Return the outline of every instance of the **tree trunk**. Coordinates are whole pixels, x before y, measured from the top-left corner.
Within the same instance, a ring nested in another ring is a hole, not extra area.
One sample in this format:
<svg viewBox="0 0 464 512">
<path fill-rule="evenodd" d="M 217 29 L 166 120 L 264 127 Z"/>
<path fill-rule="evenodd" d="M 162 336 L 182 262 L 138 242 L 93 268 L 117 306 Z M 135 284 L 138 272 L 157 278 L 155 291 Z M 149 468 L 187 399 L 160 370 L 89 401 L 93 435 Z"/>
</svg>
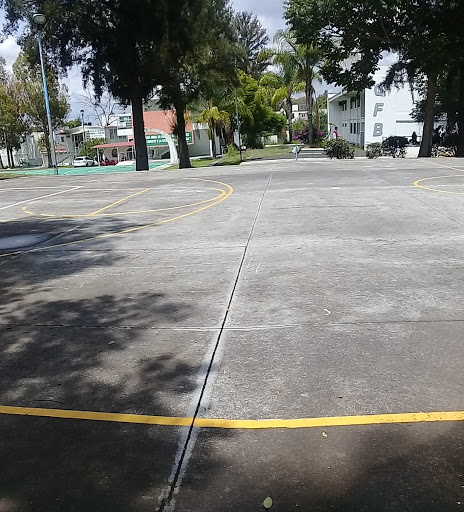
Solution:
<svg viewBox="0 0 464 512">
<path fill-rule="evenodd" d="M 425 116 L 422 140 L 418 157 L 431 157 L 433 136 L 433 132 L 435 109 L 435 102 L 437 87 L 437 75 L 427 75 L 427 94 L 425 106 Z"/>
<path fill-rule="evenodd" d="M 212 124 L 211 122 L 210 127 L 211 140 L 212 146 L 212 150 L 213 158 L 216 158 L 217 154 L 216 143 L 216 135 L 213 122 Z"/>
<path fill-rule="evenodd" d="M 7 136 L 5 130 L 4 135 L 5 145 L 7 157 L 8 168 L 10 168 L 12 167 L 10 158 L 9 145 Z"/>
<path fill-rule="evenodd" d="M 458 109 L 458 113 L 457 117 L 458 127 L 459 132 L 458 135 L 456 156 L 460 157 L 464 157 L 464 61 L 461 61 L 459 65 L 459 86 Z"/>
<path fill-rule="evenodd" d="M 192 167 L 189 156 L 189 150 L 186 138 L 185 108 L 185 106 L 181 98 L 179 96 L 174 103 L 175 110 L 176 110 L 178 137 L 179 166 L 179 169 L 188 168 Z M 214 141 L 214 132 L 212 135 Z M 213 147 L 215 149 L 215 141 Z M 215 150 L 213 149 L 213 155 Z"/>
<path fill-rule="evenodd" d="M 289 139 L 289 143 L 292 143 L 293 139 L 293 107 L 292 103 L 291 98 L 287 98 L 288 110 L 288 123 Z"/>
<path fill-rule="evenodd" d="M 10 155 L 8 143 L 6 144 L 6 148 L 7 158 L 8 168 L 12 168 L 11 160 Z"/>
<path fill-rule="evenodd" d="M 146 140 L 143 113 L 143 98 L 139 91 L 134 91 L 131 99 L 132 107 L 133 127 L 135 148 L 136 160 L 136 171 L 144 171 L 149 170 L 147 145 Z"/>
<path fill-rule="evenodd" d="M 311 146 L 313 139 L 313 130 L 312 119 L 313 105 L 312 88 L 311 84 L 306 83 L 306 87 L 305 92 L 307 104 L 308 112 L 308 121 L 307 125 L 308 133 L 308 142 Z"/>
<path fill-rule="evenodd" d="M 7 150 L 9 153 L 9 154 L 11 161 L 11 168 L 15 168 L 15 165 L 13 153 L 13 148 L 12 150 L 11 146 L 8 146 Z"/>
</svg>

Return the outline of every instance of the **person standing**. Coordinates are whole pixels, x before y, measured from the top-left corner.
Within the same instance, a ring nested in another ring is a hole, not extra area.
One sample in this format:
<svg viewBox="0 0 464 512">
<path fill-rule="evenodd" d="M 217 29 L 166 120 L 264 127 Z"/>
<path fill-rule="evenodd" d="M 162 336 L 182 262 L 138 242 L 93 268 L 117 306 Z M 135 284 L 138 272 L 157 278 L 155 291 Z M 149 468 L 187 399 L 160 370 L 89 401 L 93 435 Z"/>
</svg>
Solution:
<svg viewBox="0 0 464 512">
<path fill-rule="evenodd" d="M 338 139 L 338 127 L 335 127 L 335 128 L 332 134 L 332 139 Z"/>
<path fill-rule="evenodd" d="M 417 138 L 418 140 L 417 134 L 414 130 L 411 137 L 411 141 L 414 147 L 415 146 L 417 145 Z"/>
</svg>

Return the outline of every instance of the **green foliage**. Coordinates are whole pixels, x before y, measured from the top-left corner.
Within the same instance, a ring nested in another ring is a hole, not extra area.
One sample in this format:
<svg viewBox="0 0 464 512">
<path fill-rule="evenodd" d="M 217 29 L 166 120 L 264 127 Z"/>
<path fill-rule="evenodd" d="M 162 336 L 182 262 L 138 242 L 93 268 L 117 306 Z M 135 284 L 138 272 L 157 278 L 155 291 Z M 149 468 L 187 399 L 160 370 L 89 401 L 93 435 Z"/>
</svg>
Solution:
<svg viewBox="0 0 464 512">
<path fill-rule="evenodd" d="M 262 26 L 257 17 L 248 12 L 239 12 L 235 14 L 233 22 L 237 34 L 239 53 L 237 61 L 237 65 L 240 70 L 256 79 L 259 79 L 271 63 L 271 53 L 266 47 L 269 40 L 266 31 Z"/>
<path fill-rule="evenodd" d="M 65 123 L 64 122 L 64 126 L 71 129 L 74 128 L 78 127 L 82 125 L 82 121 L 79 119 L 74 119 L 76 120 L 71 120 Z"/>
<path fill-rule="evenodd" d="M 95 156 L 97 151 L 94 147 L 94 146 L 108 143 L 107 139 L 101 139 L 93 139 L 87 140 L 83 143 L 81 147 L 80 156 L 87 156 L 91 158 Z"/>
<path fill-rule="evenodd" d="M 215 135 L 220 135 L 226 130 L 230 131 L 230 117 L 227 111 L 221 110 L 216 106 L 213 105 L 212 98 L 208 104 L 206 109 L 205 109 L 198 115 L 197 120 L 200 123 L 208 124 L 209 137 L 212 142 L 212 147 L 213 157 L 216 157 L 216 142 Z"/>
<path fill-rule="evenodd" d="M 464 3 L 439 0 L 420 0 L 416 1 L 398 0 L 385 1 L 377 0 L 348 1 L 344 0 L 289 0 L 287 4 L 286 17 L 300 42 L 314 42 L 324 53 L 324 62 L 320 69 L 327 82 L 333 82 L 355 91 L 373 85 L 372 75 L 376 69 L 384 51 L 395 51 L 399 57 L 399 65 L 392 72 L 400 74 L 400 81 L 405 81 L 405 75 L 410 83 L 424 76 L 427 81 L 424 109 L 424 128 L 420 156 L 430 156 L 437 80 L 448 66 L 456 66 L 462 70 L 460 93 L 462 145 L 464 152 L 464 64 L 461 50 L 464 44 Z"/>
<path fill-rule="evenodd" d="M 325 145 L 325 152 L 328 157 L 332 159 L 334 158 L 339 159 L 354 159 L 354 147 L 345 140 L 340 138 L 327 141 Z"/>
<path fill-rule="evenodd" d="M 21 52 L 13 66 L 13 71 L 22 111 L 28 123 L 34 129 L 44 132 L 44 141 L 50 161 L 50 146 L 47 115 L 44 97 L 41 70 L 39 66 L 30 63 L 26 54 Z M 59 83 L 57 76 L 49 67 L 46 71 L 46 77 L 49 96 L 50 111 L 53 130 L 62 126 L 70 110 L 67 93 L 67 88 Z"/>
<path fill-rule="evenodd" d="M 371 159 L 375 159 L 381 156 L 382 156 L 382 143 L 370 143 L 372 144 L 368 144 L 366 150 L 366 154 L 367 158 Z"/>
<path fill-rule="evenodd" d="M 24 136 L 30 131 L 29 125 L 24 115 L 20 95 L 20 86 L 7 71 L 5 67 L 6 63 L 2 56 L 0 59 L 0 147 L 6 148 L 9 161 L 13 164 L 12 149 L 19 149 Z M 3 167 L 3 162 L 0 161 L 0 166 Z"/>
<path fill-rule="evenodd" d="M 404 158 L 407 152 L 408 140 L 406 137 L 394 136 L 390 136 L 381 143 L 382 150 L 383 154 L 391 156 L 394 158 Z"/>
<path fill-rule="evenodd" d="M 259 138 L 274 134 L 280 134 L 286 123 L 285 117 L 275 112 L 271 106 L 272 97 L 275 91 L 273 86 L 266 85 L 267 82 L 262 80 L 258 81 L 251 76 L 239 71 L 239 85 L 237 89 L 237 100 L 239 113 L 241 134 L 245 145 L 251 148 L 259 147 L 261 144 Z M 230 92 L 224 91 L 224 95 L 219 102 L 222 109 L 228 112 L 231 120 L 232 128 L 236 125 L 235 116 L 236 111 L 235 96 L 235 91 L 230 90 Z"/>
<path fill-rule="evenodd" d="M 274 100 L 274 104 L 285 110 L 287 116 L 290 141 L 292 140 L 292 133 L 293 129 L 292 122 L 292 95 L 296 92 L 304 91 L 308 108 L 308 118 L 307 129 L 309 143 L 313 137 L 312 116 L 315 91 L 313 85 L 315 81 L 322 81 L 321 76 L 315 71 L 321 57 L 321 53 L 315 45 L 309 44 L 298 44 L 294 33 L 290 31 L 277 30 L 274 40 L 276 46 L 274 53 L 273 62 L 279 70 L 277 74 L 280 78 L 282 83 L 281 89 L 277 91 Z"/>
<path fill-rule="evenodd" d="M 227 0 L 130 0 L 115 0 L 97 3 L 93 0 L 76 0 L 64 2 L 60 0 L 32 0 L 25 2 L 14 0 L 2 0 L 6 15 L 6 30 L 10 33 L 24 28 L 23 43 L 33 49 L 35 32 L 32 22 L 33 12 L 44 12 L 49 19 L 42 32 L 48 59 L 56 66 L 67 69 L 76 64 L 80 66 L 85 82 L 92 81 L 97 98 L 106 88 L 123 104 L 132 103 L 137 170 L 148 169 L 148 159 L 143 120 L 143 101 L 151 97 L 154 90 L 161 86 L 167 103 L 175 104 L 178 115 L 179 138 L 181 165 L 186 151 L 184 118 L 185 106 L 201 87 L 224 67 L 232 68 L 230 59 L 223 59 L 224 49 L 233 54 L 229 33 L 233 35 L 230 21 L 231 13 Z"/>
</svg>

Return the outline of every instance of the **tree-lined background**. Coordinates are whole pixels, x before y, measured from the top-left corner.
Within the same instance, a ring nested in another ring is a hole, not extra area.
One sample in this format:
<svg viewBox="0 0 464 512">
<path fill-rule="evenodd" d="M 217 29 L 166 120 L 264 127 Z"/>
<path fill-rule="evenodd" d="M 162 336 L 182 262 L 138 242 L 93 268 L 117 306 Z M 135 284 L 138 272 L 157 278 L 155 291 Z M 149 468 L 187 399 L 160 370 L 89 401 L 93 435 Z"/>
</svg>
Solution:
<svg viewBox="0 0 464 512">
<path fill-rule="evenodd" d="M 227 0 L 181 0 L 177 2 L 136 0 L 129 2 L 118 0 L 101 4 L 97 10 L 92 0 L 31 0 L 2 0 L 1 5 L 7 14 L 3 33 L 16 35 L 23 50 L 22 58 L 32 70 L 37 68 L 36 29 L 31 21 L 34 12 L 43 12 L 49 19 L 42 32 L 47 58 L 47 74 L 52 96 L 56 92 L 61 102 L 67 91 L 59 90 L 59 77 L 73 66 L 80 66 L 85 86 L 95 91 L 88 100 L 95 110 L 102 96 L 113 98 L 120 105 L 132 105 L 137 170 L 149 168 L 143 121 L 143 103 L 155 97 L 163 108 L 176 110 L 177 116 L 175 130 L 179 143 L 180 167 L 189 167 L 190 163 L 185 134 L 185 119 L 188 111 L 195 120 L 209 124 L 210 137 L 219 133 L 228 144 L 234 143 L 233 134 L 239 124 L 243 135 L 243 143 L 248 147 L 259 147 L 263 137 L 275 134 L 292 138 L 292 102 L 295 93 L 304 93 L 311 109 L 315 98 L 313 80 L 317 79 L 318 50 L 312 46 L 298 44 L 292 32 L 281 32 L 271 39 L 255 15 L 248 12 L 234 12 Z M 313 131 L 313 120 L 310 114 L 306 125 L 299 130 L 311 142 Z M 12 133 L 10 147 L 17 142 Z M 38 119 L 33 124 L 41 129 Z M 22 104 L 18 110 L 24 113 Z"/>
</svg>

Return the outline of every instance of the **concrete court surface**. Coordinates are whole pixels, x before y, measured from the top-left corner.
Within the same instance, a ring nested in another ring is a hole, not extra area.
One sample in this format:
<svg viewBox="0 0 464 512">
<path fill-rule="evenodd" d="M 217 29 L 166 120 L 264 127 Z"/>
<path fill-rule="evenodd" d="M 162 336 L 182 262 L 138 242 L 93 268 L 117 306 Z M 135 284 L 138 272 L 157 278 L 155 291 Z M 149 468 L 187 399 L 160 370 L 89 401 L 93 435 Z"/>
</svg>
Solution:
<svg viewBox="0 0 464 512">
<path fill-rule="evenodd" d="M 464 161 L 456 159 L 265 162 L 232 167 L 91 176 L 34 177 L 0 182 L 0 512 L 137 511 L 259 511 L 266 496 L 273 497 L 273 511 L 449 511 L 464 508 L 464 440 L 462 374 L 464 313 L 463 309 Z M 288 420 L 285 426 L 295 427 L 299 418 L 305 419 L 304 428 L 252 428 L 255 420 Z M 433 417 L 455 421 L 421 422 L 420 412 L 442 413 Z M 343 426 L 328 426 L 332 417 L 345 417 Z M 358 415 L 372 419 L 372 425 L 355 424 Z M 80 411 L 80 419 L 71 419 L 70 411 Z M 203 427 L 191 427 L 194 415 Z"/>
</svg>

